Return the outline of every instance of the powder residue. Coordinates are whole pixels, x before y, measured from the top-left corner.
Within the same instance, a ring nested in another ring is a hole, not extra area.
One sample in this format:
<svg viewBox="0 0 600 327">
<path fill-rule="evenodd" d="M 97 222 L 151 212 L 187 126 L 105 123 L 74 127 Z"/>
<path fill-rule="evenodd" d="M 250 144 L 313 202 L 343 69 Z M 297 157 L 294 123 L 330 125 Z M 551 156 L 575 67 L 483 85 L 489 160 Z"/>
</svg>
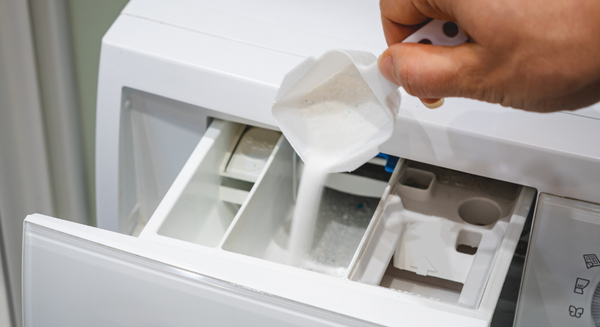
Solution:
<svg viewBox="0 0 600 327">
<path fill-rule="evenodd" d="M 299 266 L 306 260 L 309 247 L 312 242 L 317 215 L 326 176 L 331 172 L 331 167 L 344 160 L 355 151 L 364 147 L 367 142 L 379 133 L 390 119 L 369 86 L 354 66 L 349 66 L 308 93 L 301 101 L 300 107 L 302 123 L 306 125 L 307 135 L 304 157 L 305 164 L 298 192 L 290 236 L 289 248 L 291 264 Z"/>
<path fill-rule="evenodd" d="M 380 132 L 389 119 L 385 111 L 369 86 L 354 66 L 349 66 L 311 91 L 301 100 L 300 107 L 301 117 L 306 127 L 308 140 L 304 157 L 307 161 L 309 157 L 318 156 L 323 166 L 325 158 L 333 164 L 343 159 L 364 145 L 367 141 Z"/>
</svg>

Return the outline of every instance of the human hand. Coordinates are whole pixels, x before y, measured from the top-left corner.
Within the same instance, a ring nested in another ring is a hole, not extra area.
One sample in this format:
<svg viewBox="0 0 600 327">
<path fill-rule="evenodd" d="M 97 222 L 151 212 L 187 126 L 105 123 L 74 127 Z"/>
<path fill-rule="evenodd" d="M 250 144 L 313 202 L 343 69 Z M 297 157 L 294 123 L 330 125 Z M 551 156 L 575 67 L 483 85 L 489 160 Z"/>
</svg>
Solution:
<svg viewBox="0 0 600 327">
<path fill-rule="evenodd" d="M 380 4 L 384 34 L 389 47 L 379 59 L 379 69 L 387 79 L 403 87 L 410 94 L 430 103 L 444 97 L 466 97 L 530 111 L 547 112 L 562 110 L 574 110 L 600 101 L 600 1 L 593 0 L 381 0 Z M 456 21 L 470 38 L 470 42 L 454 47 L 446 47 L 421 44 L 399 43 L 427 22 L 430 18 Z"/>
</svg>

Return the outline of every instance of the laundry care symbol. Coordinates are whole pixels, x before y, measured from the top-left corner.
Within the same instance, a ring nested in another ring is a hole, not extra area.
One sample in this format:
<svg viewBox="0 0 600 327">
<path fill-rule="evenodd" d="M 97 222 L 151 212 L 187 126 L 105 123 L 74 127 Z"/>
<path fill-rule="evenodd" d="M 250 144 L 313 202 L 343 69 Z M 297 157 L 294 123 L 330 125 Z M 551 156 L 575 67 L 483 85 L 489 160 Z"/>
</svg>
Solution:
<svg viewBox="0 0 600 327">
<path fill-rule="evenodd" d="M 580 318 L 582 315 L 584 311 L 584 309 L 582 308 L 576 308 L 575 306 L 571 305 L 569 307 L 569 313 L 571 317 L 573 317 Z"/>
<path fill-rule="evenodd" d="M 586 279 L 582 278 L 577 278 L 574 290 L 574 293 L 579 294 L 584 294 L 584 292 L 583 290 L 589 285 L 590 281 Z"/>
<path fill-rule="evenodd" d="M 587 269 L 591 269 L 589 268 L 600 266 L 600 261 L 597 256 L 596 254 L 584 254 L 583 256 L 586 263 L 586 264 Z"/>
</svg>

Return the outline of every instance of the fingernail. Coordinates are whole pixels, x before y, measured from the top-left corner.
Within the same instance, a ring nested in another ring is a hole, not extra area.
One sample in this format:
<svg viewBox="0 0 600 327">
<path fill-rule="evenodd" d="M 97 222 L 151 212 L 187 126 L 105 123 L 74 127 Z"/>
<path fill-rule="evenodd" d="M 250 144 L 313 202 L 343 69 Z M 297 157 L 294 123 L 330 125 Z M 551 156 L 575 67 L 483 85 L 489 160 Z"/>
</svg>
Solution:
<svg viewBox="0 0 600 327">
<path fill-rule="evenodd" d="M 395 69 L 394 64 L 394 62 L 393 57 L 386 53 L 383 53 L 378 59 L 378 67 L 381 74 L 389 81 L 398 85 L 401 85 L 399 81 L 398 81 L 394 78 L 395 74 L 393 73 Z"/>
<path fill-rule="evenodd" d="M 420 99 L 423 104 L 428 108 L 431 109 L 435 109 L 441 107 L 444 103 L 444 98 L 436 99 L 429 99 L 423 98 L 425 99 Z"/>
</svg>

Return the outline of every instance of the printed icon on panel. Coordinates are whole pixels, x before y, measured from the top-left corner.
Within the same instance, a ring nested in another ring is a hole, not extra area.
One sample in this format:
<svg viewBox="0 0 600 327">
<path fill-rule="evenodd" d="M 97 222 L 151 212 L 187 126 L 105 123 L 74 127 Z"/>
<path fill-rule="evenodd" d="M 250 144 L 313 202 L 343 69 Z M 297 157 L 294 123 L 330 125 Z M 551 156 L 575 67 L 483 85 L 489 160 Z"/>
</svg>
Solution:
<svg viewBox="0 0 600 327">
<path fill-rule="evenodd" d="M 586 279 L 581 278 L 577 278 L 574 290 L 574 293 L 579 294 L 584 294 L 584 288 L 585 288 L 589 285 L 590 281 Z"/>
<path fill-rule="evenodd" d="M 582 308 L 578 308 L 572 305 L 570 305 L 569 308 L 569 313 L 571 317 L 574 317 L 579 318 L 583 315 L 584 309 Z"/>
<path fill-rule="evenodd" d="M 600 266 L 600 261 L 597 256 L 596 254 L 585 254 L 583 256 L 586 263 L 586 267 L 589 269 L 591 268 Z"/>
</svg>

